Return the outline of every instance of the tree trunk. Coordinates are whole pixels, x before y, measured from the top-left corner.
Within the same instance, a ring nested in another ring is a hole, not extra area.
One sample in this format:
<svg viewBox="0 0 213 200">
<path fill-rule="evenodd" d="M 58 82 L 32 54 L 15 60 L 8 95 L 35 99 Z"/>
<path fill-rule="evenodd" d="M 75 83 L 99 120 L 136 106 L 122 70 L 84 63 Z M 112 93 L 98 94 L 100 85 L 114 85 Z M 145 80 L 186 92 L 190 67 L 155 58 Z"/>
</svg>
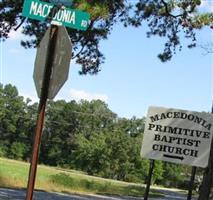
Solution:
<svg viewBox="0 0 213 200">
<path fill-rule="evenodd" d="M 213 141 L 212 139 L 211 148 L 209 162 L 208 166 L 205 170 L 203 177 L 203 181 L 201 187 L 198 200 L 213 200 Z"/>
</svg>

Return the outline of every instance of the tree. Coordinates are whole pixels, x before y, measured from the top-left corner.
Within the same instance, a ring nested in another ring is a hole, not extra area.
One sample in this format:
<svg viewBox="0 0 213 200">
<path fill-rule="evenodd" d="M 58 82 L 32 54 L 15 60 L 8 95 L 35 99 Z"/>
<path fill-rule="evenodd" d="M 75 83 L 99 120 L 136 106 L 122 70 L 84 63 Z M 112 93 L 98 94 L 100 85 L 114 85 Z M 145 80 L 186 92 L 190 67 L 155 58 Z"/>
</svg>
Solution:
<svg viewBox="0 0 213 200">
<path fill-rule="evenodd" d="M 63 101 L 49 102 L 47 109 L 46 122 L 44 128 L 43 136 L 41 146 L 41 151 L 40 161 L 45 164 L 58 165 L 62 166 L 71 167 L 73 163 L 73 153 L 76 149 L 76 135 L 82 134 L 84 138 L 89 139 L 96 133 L 100 132 L 108 127 L 110 127 L 116 115 L 108 109 L 107 105 L 103 102 L 99 100 L 89 102 L 87 101 L 82 101 L 78 103 L 74 101 L 68 102 Z"/>
<path fill-rule="evenodd" d="M 79 120 L 79 127 L 80 133 L 83 133 L 85 137 L 89 138 L 92 133 L 107 129 L 109 129 L 111 128 L 114 121 L 117 117 L 117 115 L 111 111 L 108 107 L 108 105 L 100 100 L 94 100 L 90 102 L 83 100 L 79 103 L 80 109 L 78 114 Z M 81 128 L 82 126 L 83 128 L 83 129 Z"/>
<path fill-rule="evenodd" d="M 77 147 L 74 154 L 75 154 L 74 158 L 76 167 L 86 172 L 91 175 L 98 175 L 104 177 L 108 177 L 109 168 L 110 162 L 109 158 L 110 152 L 110 150 L 107 145 L 105 141 L 107 136 L 103 133 L 93 133 L 90 138 L 85 138 L 84 134 L 80 134 L 76 135 L 76 141 Z"/>
<path fill-rule="evenodd" d="M 164 62 L 171 59 L 176 50 L 182 48 L 181 36 L 183 32 L 186 38 L 192 40 L 187 47 L 192 47 L 196 46 L 195 30 L 207 26 L 212 28 L 213 14 L 209 13 L 200 14 L 196 12 L 201 3 L 201 0 L 138 0 L 134 1 L 122 0 L 117 1 L 115 0 L 110 1 L 104 0 L 73 0 L 73 8 L 80 9 L 89 12 L 91 16 L 91 22 L 87 31 L 84 32 L 75 30 L 69 29 L 69 34 L 72 40 L 73 46 L 73 57 L 81 67 L 80 74 L 97 74 L 100 70 L 100 66 L 105 60 L 103 53 L 100 51 L 99 44 L 100 41 L 106 39 L 113 29 L 113 25 L 119 22 L 123 24 L 126 27 L 131 26 L 140 27 L 145 20 L 148 24 L 149 29 L 147 33 L 148 37 L 157 35 L 161 37 L 167 38 L 163 52 L 157 56 Z M 0 3 L 0 38 L 4 39 L 8 38 L 9 32 L 14 29 L 17 30 L 21 25 L 23 34 L 33 37 L 32 39 L 27 41 L 22 41 L 22 45 L 27 48 L 36 47 L 44 34 L 48 24 L 47 23 L 23 18 L 21 15 L 23 0 L 2 0 Z M 50 0 L 43 0 L 48 2 Z"/>
<path fill-rule="evenodd" d="M 26 139 L 28 139 L 27 134 L 27 124 L 26 113 L 27 115 L 26 105 L 22 97 L 18 95 L 18 91 L 16 87 L 10 84 L 4 86 L 0 85 L 0 118 L 1 122 L 0 127 L 0 134 L 1 138 L 0 147 L 0 153 L 2 156 L 6 156 L 19 159 L 23 159 L 25 157 L 27 149 L 27 145 L 25 145 Z"/>
<path fill-rule="evenodd" d="M 10 157 L 14 159 L 21 160 L 22 160 L 25 154 L 26 150 L 26 145 L 22 142 L 13 142 L 10 148 L 12 149 L 10 150 L 11 154 Z"/>
<path fill-rule="evenodd" d="M 72 142 L 72 135 L 77 127 L 77 115 L 69 113 L 77 109 L 77 103 L 74 101 L 67 103 L 64 100 L 54 102 L 52 101 L 47 105 L 46 123 L 45 123 L 41 146 L 40 161 L 45 164 L 54 165 L 58 165 L 62 166 L 69 163 L 71 155 L 71 150 L 73 147 Z"/>
<path fill-rule="evenodd" d="M 145 119 L 138 119 L 134 117 L 131 119 L 120 118 L 108 108 L 107 104 L 99 100 L 87 101 L 81 101 L 78 103 L 74 101 L 67 102 L 62 100 L 58 101 L 49 101 L 47 108 L 47 112 L 40 152 L 40 162 L 49 165 L 80 169 L 92 175 L 97 175 L 103 177 L 117 179 L 132 182 L 145 182 L 148 174 L 149 162 L 147 159 L 142 159 L 140 155 L 142 138 L 143 136 Z M 37 114 L 38 103 L 31 104 L 28 98 L 25 103 L 22 97 L 18 95 L 18 91 L 15 86 L 7 85 L 4 87 L 0 84 L 0 117 L 1 121 L 0 128 L 0 156 L 23 160 L 29 160 L 31 152 L 33 136 Z M 181 182 L 180 178 L 181 174 L 180 168 L 174 165 L 164 165 L 160 161 L 155 163 L 155 169 L 153 179 L 156 183 L 161 183 L 165 185 L 166 180 L 168 180 L 168 175 L 173 181 L 175 177 L 175 184 L 179 185 Z"/>
<path fill-rule="evenodd" d="M 163 52 L 157 56 L 164 62 L 170 60 L 177 49 L 181 50 L 182 46 L 181 36 L 183 32 L 186 39 L 190 39 L 189 48 L 196 46 L 196 30 L 198 30 L 205 26 L 212 28 L 213 26 L 213 13 L 206 13 L 200 14 L 196 11 L 199 7 L 201 3 L 201 0 L 140 0 L 134 1 L 120 0 L 118 1 L 114 0 L 110 1 L 104 0 L 73 0 L 73 7 L 79 9 L 87 11 L 91 14 L 91 22 L 87 31 L 85 32 L 70 29 L 69 34 L 72 39 L 73 45 L 73 57 L 82 67 L 80 71 L 81 74 L 95 74 L 99 72 L 101 64 L 104 62 L 104 56 L 99 47 L 99 41 L 106 39 L 113 29 L 113 25 L 119 22 L 123 24 L 126 27 L 131 26 L 140 27 L 145 20 L 148 24 L 149 29 L 147 33 L 147 37 L 156 36 L 167 38 Z M 23 34 L 34 37 L 28 41 L 22 41 L 22 45 L 27 48 L 36 47 L 47 28 L 47 23 L 23 18 L 21 15 L 23 0 L 2 0 L 0 3 L 0 38 L 7 39 L 10 31 L 14 29 L 17 30 L 21 25 L 23 29 Z M 213 189 L 213 181 L 209 182 Z M 213 171 L 211 167 L 209 171 Z"/>
</svg>

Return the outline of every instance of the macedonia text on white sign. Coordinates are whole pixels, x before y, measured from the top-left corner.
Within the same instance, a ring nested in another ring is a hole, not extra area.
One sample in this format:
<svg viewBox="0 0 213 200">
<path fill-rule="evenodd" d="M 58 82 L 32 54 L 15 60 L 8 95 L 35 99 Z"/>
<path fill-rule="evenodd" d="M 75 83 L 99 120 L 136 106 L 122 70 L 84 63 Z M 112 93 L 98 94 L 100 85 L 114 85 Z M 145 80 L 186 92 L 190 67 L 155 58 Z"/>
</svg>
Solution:
<svg viewBox="0 0 213 200">
<path fill-rule="evenodd" d="M 187 111 L 184 110 L 170 109 L 158 107 L 150 107 L 148 111 L 146 122 L 144 135 L 141 152 L 141 155 L 146 158 L 160 160 L 188 165 L 202 167 L 206 167 L 208 163 L 209 155 L 213 132 L 213 116 L 212 114 Z"/>
</svg>

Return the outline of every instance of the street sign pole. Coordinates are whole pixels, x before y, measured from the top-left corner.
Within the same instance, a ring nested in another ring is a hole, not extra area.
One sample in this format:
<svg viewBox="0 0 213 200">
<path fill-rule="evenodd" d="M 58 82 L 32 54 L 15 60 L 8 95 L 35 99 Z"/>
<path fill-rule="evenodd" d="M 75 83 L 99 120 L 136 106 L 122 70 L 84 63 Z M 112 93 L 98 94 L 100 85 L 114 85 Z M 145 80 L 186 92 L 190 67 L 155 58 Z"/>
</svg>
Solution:
<svg viewBox="0 0 213 200">
<path fill-rule="evenodd" d="M 155 162 L 154 160 L 150 160 L 150 164 L 148 178 L 145 192 L 144 196 L 144 200 L 148 200 L 149 193 L 151 182 L 152 177 L 154 168 Z"/>
<path fill-rule="evenodd" d="M 187 200 L 191 200 L 192 196 L 192 194 L 194 183 L 196 173 L 196 169 L 198 169 L 194 166 L 192 166 L 191 179 L 190 177 L 189 188 L 188 193 Z"/>
<path fill-rule="evenodd" d="M 26 198 L 25 200 L 32 200 L 36 176 L 39 150 L 45 114 L 45 110 L 47 99 L 53 99 L 68 77 L 69 68 L 72 51 L 72 47 L 70 39 L 68 34 L 65 28 L 60 28 L 55 25 L 51 25 L 44 36 L 41 42 L 40 46 L 37 50 L 36 58 L 35 63 L 34 73 L 33 77 L 35 82 L 37 93 L 40 98 L 37 121 L 36 126 L 30 167 L 29 174 L 27 189 Z M 51 21 L 52 24 L 62 25 L 84 31 L 88 28 L 90 21 L 89 19 L 90 17 L 89 13 L 78 10 L 70 9 L 60 5 L 67 4 L 68 1 L 64 0 L 52 0 L 53 3 L 44 2 L 39 0 L 25 0 L 22 11 L 22 15 L 29 18 L 47 22 Z"/>
<path fill-rule="evenodd" d="M 32 153 L 30 169 L 29 173 L 27 191 L 25 200 L 32 200 L 35 183 L 35 181 L 37 169 L 38 158 L 42 132 L 44 122 L 45 114 L 45 109 L 48 96 L 48 92 L 51 74 L 52 72 L 52 67 L 54 58 L 54 54 L 56 43 L 57 37 L 58 27 L 54 25 L 51 25 L 50 30 L 50 34 L 47 53 L 47 57 L 45 65 L 45 69 L 42 86 L 41 93 L 41 95 L 38 110 L 38 114 L 35 132 L 33 149 Z"/>
</svg>

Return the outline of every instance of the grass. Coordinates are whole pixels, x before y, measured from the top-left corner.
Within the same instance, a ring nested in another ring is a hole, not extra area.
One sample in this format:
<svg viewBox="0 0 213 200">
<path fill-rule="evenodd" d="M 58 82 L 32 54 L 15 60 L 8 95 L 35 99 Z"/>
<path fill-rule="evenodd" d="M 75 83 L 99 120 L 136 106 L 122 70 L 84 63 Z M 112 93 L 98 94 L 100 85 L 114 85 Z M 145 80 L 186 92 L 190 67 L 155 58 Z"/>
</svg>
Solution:
<svg viewBox="0 0 213 200">
<path fill-rule="evenodd" d="M 95 194 L 108 194 L 112 195 L 133 196 L 143 196 L 145 188 L 141 185 L 112 180 L 97 177 L 89 176 L 81 172 L 73 170 L 69 170 L 61 169 L 39 165 L 36 179 L 36 183 L 35 188 L 40 190 L 56 192 L 73 193 L 82 193 L 86 194 L 90 193 Z M 27 184 L 28 177 L 29 163 L 21 162 L 3 158 L 0 158 L 0 187 L 17 188 L 26 188 Z M 158 196 L 162 196 L 162 195 L 151 190 L 150 197 Z"/>
</svg>

